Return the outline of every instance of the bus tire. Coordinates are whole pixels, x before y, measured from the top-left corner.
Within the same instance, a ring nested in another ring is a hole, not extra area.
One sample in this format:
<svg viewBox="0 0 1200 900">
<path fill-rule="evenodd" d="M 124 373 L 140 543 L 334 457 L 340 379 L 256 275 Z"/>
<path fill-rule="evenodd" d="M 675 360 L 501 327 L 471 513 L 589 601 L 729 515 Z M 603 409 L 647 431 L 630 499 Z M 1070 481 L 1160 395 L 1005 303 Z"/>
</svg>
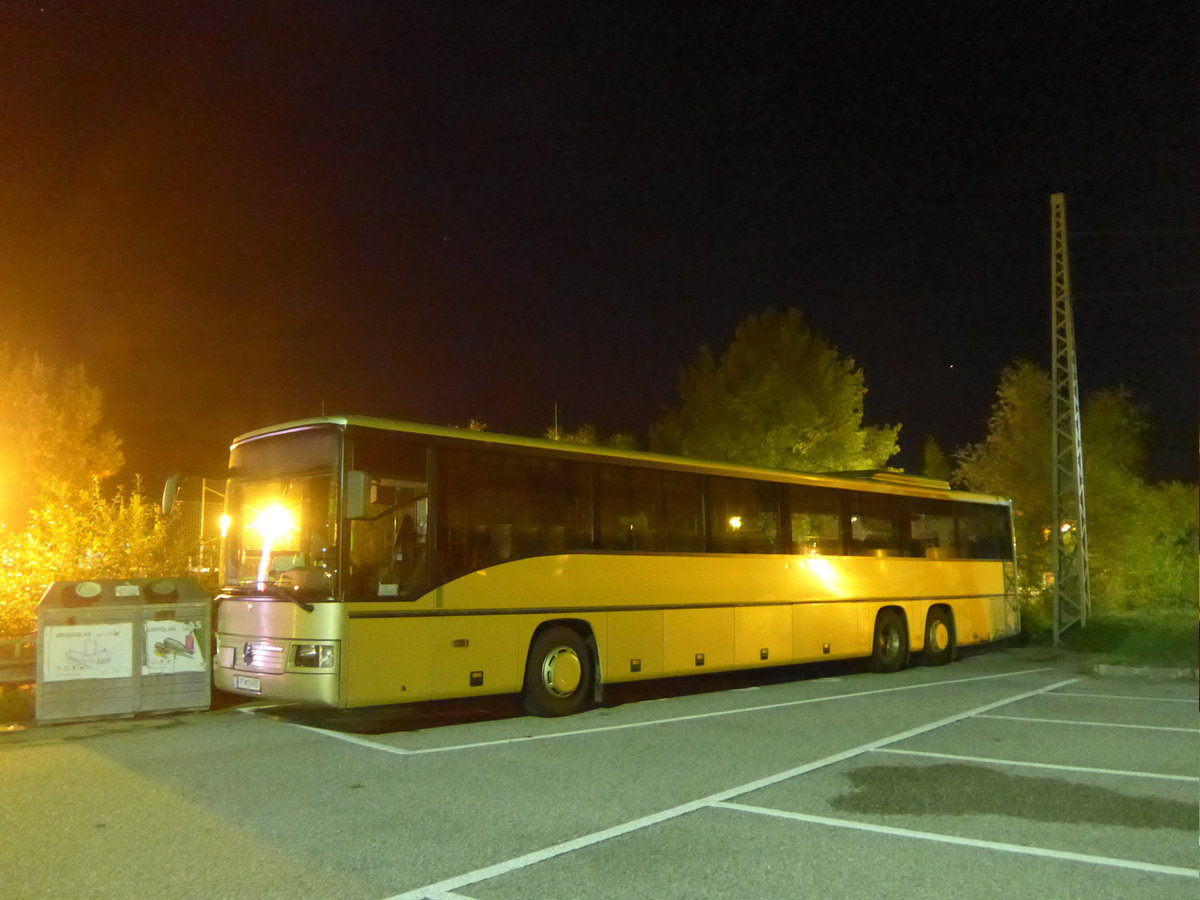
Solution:
<svg viewBox="0 0 1200 900">
<path fill-rule="evenodd" d="M 896 609 L 887 608 L 879 611 L 875 623 L 870 668 L 873 672 L 890 673 L 901 669 L 908 663 L 909 645 L 907 629 L 903 615 Z"/>
<path fill-rule="evenodd" d="M 949 663 L 953 658 L 956 644 L 952 616 L 948 611 L 942 608 L 931 608 L 928 612 L 925 627 L 925 645 L 921 660 L 925 665 L 937 666 Z"/>
<path fill-rule="evenodd" d="M 526 666 L 523 693 L 524 707 L 530 714 L 545 717 L 565 716 L 583 711 L 591 694 L 594 669 L 586 641 L 577 631 L 565 625 L 554 625 L 539 632 L 531 643 Z"/>
</svg>

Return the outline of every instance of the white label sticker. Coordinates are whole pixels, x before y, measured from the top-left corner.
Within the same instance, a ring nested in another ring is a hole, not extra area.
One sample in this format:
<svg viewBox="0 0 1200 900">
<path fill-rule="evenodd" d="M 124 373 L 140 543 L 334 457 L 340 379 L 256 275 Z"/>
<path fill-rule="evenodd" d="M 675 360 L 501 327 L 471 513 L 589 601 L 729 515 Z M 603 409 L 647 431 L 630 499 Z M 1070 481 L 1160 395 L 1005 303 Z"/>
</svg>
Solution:
<svg viewBox="0 0 1200 900">
<path fill-rule="evenodd" d="M 85 679 L 122 678 L 133 676 L 133 623 L 121 623 L 106 625 L 63 626 L 48 626 L 43 629 L 42 674 L 44 681 L 67 681 Z"/>
<path fill-rule="evenodd" d="M 143 626 L 145 645 L 142 669 L 142 675 L 172 674 L 186 672 L 203 672 L 206 668 L 203 648 L 199 639 L 199 623 L 170 620 L 146 621 Z"/>
</svg>

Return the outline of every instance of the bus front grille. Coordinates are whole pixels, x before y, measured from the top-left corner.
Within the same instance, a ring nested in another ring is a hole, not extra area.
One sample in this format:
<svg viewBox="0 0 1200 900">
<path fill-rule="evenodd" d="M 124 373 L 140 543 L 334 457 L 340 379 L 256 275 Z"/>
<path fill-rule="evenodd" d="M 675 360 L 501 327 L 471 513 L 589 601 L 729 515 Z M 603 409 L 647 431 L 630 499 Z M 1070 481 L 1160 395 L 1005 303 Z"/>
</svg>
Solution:
<svg viewBox="0 0 1200 900">
<path fill-rule="evenodd" d="M 283 646 L 265 641 L 251 641 L 245 643 L 242 649 L 241 658 L 235 661 L 235 668 L 273 673 L 282 673 L 285 668 L 285 650 Z"/>
</svg>

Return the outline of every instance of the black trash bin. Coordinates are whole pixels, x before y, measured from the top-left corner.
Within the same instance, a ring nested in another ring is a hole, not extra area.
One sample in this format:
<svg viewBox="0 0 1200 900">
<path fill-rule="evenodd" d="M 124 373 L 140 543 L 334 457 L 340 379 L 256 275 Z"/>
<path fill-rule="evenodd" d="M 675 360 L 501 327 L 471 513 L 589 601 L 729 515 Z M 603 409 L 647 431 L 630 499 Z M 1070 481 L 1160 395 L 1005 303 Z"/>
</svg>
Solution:
<svg viewBox="0 0 1200 900">
<path fill-rule="evenodd" d="M 207 709 L 211 701 L 211 598 L 194 578 L 150 578 L 54 582 L 47 590 L 38 606 L 38 647 L 36 717 L 39 723 L 71 721 L 177 710 Z"/>
</svg>

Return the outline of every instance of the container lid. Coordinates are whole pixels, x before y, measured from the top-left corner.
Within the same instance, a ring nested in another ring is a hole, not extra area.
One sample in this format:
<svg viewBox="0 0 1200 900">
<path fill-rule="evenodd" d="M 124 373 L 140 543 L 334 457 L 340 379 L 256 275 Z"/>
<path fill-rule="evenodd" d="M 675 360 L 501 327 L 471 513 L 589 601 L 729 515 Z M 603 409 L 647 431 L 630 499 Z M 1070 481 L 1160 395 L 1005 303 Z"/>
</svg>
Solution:
<svg viewBox="0 0 1200 900">
<path fill-rule="evenodd" d="M 58 581 L 51 584 L 39 602 L 39 608 L 83 608 L 97 606 L 123 606 L 149 604 L 174 604 L 184 602 L 208 602 L 211 598 L 194 577 L 173 577 L 169 578 L 101 579 L 74 581 Z"/>
</svg>

